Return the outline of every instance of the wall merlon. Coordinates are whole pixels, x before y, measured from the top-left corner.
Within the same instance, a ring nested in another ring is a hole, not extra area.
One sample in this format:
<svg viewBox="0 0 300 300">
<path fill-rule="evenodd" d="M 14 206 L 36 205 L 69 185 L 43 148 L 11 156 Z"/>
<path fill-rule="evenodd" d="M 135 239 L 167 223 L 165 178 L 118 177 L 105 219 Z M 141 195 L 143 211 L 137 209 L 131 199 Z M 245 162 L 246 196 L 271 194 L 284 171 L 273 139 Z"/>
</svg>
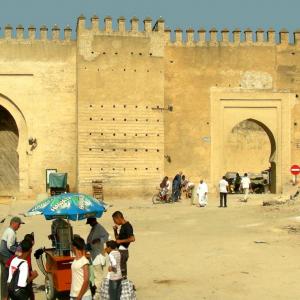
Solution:
<svg viewBox="0 0 300 300">
<path fill-rule="evenodd" d="M 23 39 L 24 37 L 24 29 L 23 25 L 19 24 L 16 28 L 16 38 L 19 39 Z"/>
<path fill-rule="evenodd" d="M 122 17 L 119 17 L 117 21 L 118 23 L 118 31 L 121 33 L 125 33 L 126 31 L 126 22 L 125 24 L 126 20 L 125 17 L 121 16 Z"/>
<path fill-rule="evenodd" d="M 229 41 L 229 30 L 226 28 L 225 28 L 221 30 L 221 35 L 223 44 L 224 43 L 228 43 Z"/>
<path fill-rule="evenodd" d="M 256 42 L 259 43 L 263 43 L 264 41 L 264 29 L 260 28 L 259 27 L 256 31 Z"/>
<path fill-rule="evenodd" d="M 287 29 L 284 28 L 280 30 L 279 35 L 279 42 L 282 44 L 288 44 L 289 42 L 289 33 Z"/>
<path fill-rule="evenodd" d="M 34 40 L 36 37 L 36 27 L 34 25 L 30 25 L 28 28 L 28 36 L 30 40 Z"/>
<path fill-rule="evenodd" d="M 300 43 L 300 29 L 296 29 L 298 30 L 295 30 L 294 35 L 294 41 L 295 45 L 299 45 Z"/>
<path fill-rule="evenodd" d="M 163 33 L 165 28 L 165 20 L 163 18 L 159 18 L 157 21 L 157 28 L 158 32 L 159 32 Z"/>
<path fill-rule="evenodd" d="M 96 33 L 99 31 L 99 17 L 96 15 L 94 15 L 91 19 L 92 30 Z"/>
<path fill-rule="evenodd" d="M 7 39 L 11 39 L 12 37 L 12 26 L 9 24 L 7 24 L 4 29 L 4 37 Z"/>
<path fill-rule="evenodd" d="M 199 44 L 204 44 L 206 41 L 206 29 L 202 28 L 201 27 L 198 31 L 199 39 Z"/>
<path fill-rule="evenodd" d="M 182 36 L 183 30 L 179 28 L 178 27 L 175 31 L 175 45 L 180 45 L 178 46 L 182 45 Z"/>
<path fill-rule="evenodd" d="M 106 16 L 104 19 L 104 29 L 106 33 L 111 33 L 113 31 L 112 26 L 112 17 L 110 16 Z"/>
<path fill-rule="evenodd" d="M 186 30 L 187 41 L 187 45 L 190 46 L 194 45 L 195 43 L 194 38 L 194 34 L 195 30 L 192 28 L 190 28 Z"/>
<path fill-rule="evenodd" d="M 86 23 L 86 19 L 84 15 L 82 14 L 78 17 L 77 22 L 77 27 L 76 29 L 77 33 L 81 33 L 80 32 L 85 30 Z"/>
<path fill-rule="evenodd" d="M 146 17 L 143 22 L 144 22 L 144 31 L 148 33 L 152 32 L 152 18 L 148 17 Z"/>
<path fill-rule="evenodd" d="M 47 40 L 48 31 L 48 27 L 47 29 L 46 25 L 42 25 L 40 28 L 40 39 L 43 40 Z"/>
<path fill-rule="evenodd" d="M 213 27 L 213 28 L 209 30 L 209 35 L 210 33 L 209 40 L 211 44 L 216 44 L 218 41 L 217 35 L 218 31 L 217 29 Z"/>
<path fill-rule="evenodd" d="M 137 33 L 139 30 L 139 20 L 138 18 L 134 16 L 135 17 L 132 17 L 130 21 L 131 25 L 131 32 L 133 33 Z"/>
<path fill-rule="evenodd" d="M 52 28 L 52 40 L 59 40 L 60 34 L 60 28 L 56 25 L 55 24 Z"/>
<path fill-rule="evenodd" d="M 253 43 L 253 32 L 250 28 L 246 28 L 244 31 L 245 41 L 245 43 Z"/>
<path fill-rule="evenodd" d="M 271 29 L 268 29 L 267 34 L 267 39 L 268 43 L 273 44 L 277 43 L 276 42 L 276 34 L 274 29 L 273 28 L 269 28 Z"/>
<path fill-rule="evenodd" d="M 71 39 L 72 32 L 72 28 L 68 25 L 64 28 L 64 39 L 68 41 L 72 40 Z"/>
<path fill-rule="evenodd" d="M 167 44 L 171 44 L 171 29 L 167 28 L 165 30 L 165 43 Z"/>
<path fill-rule="evenodd" d="M 237 28 L 233 30 L 233 42 L 237 44 L 239 44 L 241 40 L 241 30 L 238 28 Z"/>
</svg>

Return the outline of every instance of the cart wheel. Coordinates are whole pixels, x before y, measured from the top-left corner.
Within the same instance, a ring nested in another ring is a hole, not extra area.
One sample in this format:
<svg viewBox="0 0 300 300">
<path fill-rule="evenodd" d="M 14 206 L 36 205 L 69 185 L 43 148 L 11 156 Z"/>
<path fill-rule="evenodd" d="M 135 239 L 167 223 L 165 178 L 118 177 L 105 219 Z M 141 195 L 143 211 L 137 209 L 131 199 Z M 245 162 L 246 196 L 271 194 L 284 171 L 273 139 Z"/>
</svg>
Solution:
<svg viewBox="0 0 300 300">
<path fill-rule="evenodd" d="M 46 299 L 49 300 L 55 300 L 56 298 L 56 291 L 54 287 L 53 275 L 49 274 L 45 277 L 45 289 Z"/>
<path fill-rule="evenodd" d="M 152 199 L 152 203 L 155 204 L 161 203 L 160 198 L 158 195 L 159 194 L 154 194 L 156 195 L 153 195 Z"/>
</svg>

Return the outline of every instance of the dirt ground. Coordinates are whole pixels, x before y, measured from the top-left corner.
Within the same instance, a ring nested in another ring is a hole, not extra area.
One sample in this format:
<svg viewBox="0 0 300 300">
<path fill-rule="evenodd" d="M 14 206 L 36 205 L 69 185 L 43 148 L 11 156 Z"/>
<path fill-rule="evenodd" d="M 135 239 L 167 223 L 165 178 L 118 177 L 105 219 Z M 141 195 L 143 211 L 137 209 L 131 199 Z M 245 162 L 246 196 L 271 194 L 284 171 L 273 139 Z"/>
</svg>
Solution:
<svg viewBox="0 0 300 300">
<path fill-rule="evenodd" d="M 238 201 L 239 196 L 230 195 L 228 208 L 218 208 L 217 196 L 210 195 L 208 207 L 199 209 L 184 198 L 181 203 L 157 205 L 153 205 L 150 199 L 124 199 L 107 201 L 114 206 L 99 220 L 112 235 L 112 225 L 111 214 L 116 210 L 121 210 L 134 227 L 136 238 L 136 242 L 130 246 L 129 277 L 136 285 L 138 299 L 184 300 L 197 299 L 217 300 L 280 299 L 285 300 L 300 299 L 299 281 L 300 277 L 300 262 L 299 258 L 300 248 L 300 201 L 290 205 L 263 207 L 261 204 L 263 200 L 270 199 L 270 195 L 252 195 L 248 203 L 242 203 Z M 51 223 L 40 216 L 25 219 L 26 223 L 18 233 L 19 240 L 25 233 L 34 231 L 36 238 L 36 248 L 43 246 L 50 246 L 47 236 L 50 232 Z M 16 201 L 10 211 L 6 205 L 0 205 L 0 215 L 23 213 L 35 203 L 33 202 Z M 72 222 L 74 232 L 86 237 L 90 228 L 83 222 Z M 42 272 L 36 283 L 41 286 L 44 280 Z M 37 299 L 45 299 L 43 292 L 38 292 Z"/>
</svg>

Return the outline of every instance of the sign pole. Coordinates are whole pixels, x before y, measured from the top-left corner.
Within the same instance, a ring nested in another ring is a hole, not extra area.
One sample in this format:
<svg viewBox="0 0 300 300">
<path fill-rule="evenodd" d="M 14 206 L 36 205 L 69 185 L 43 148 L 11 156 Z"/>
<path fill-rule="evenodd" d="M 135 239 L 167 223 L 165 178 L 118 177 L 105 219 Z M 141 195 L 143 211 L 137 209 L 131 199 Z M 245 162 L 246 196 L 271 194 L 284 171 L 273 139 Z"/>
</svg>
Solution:
<svg viewBox="0 0 300 300">
<path fill-rule="evenodd" d="M 296 185 L 297 183 L 297 177 L 300 173 L 300 166 L 298 165 L 292 165 L 290 169 L 291 174 L 294 176 L 293 184 Z"/>
</svg>

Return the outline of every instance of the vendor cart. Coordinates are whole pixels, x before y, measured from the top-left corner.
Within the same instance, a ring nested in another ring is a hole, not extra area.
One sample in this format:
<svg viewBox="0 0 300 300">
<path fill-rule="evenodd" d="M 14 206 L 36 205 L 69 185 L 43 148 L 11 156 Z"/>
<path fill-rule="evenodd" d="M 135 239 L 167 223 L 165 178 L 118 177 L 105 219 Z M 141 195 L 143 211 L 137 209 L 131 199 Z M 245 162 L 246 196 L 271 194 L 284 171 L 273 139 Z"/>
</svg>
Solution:
<svg viewBox="0 0 300 300">
<path fill-rule="evenodd" d="M 52 248 L 50 249 L 41 249 L 37 250 L 35 256 L 36 254 L 37 261 L 39 268 L 45 277 L 45 295 L 47 300 L 53 300 L 64 296 L 69 293 L 71 286 L 71 269 L 70 267 L 74 257 L 70 256 L 61 256 L 57 255 L 56 250 Z M 45 257 L 46 262 L 44 265 L 44 258 Z M 38 255 L 37 254 L 38 250 L 39 252 Z"/>
<path fill-rule="evenodd" d="M 70 267 L 74 257 L 71 256 L 71 243 L 73 236 L 72 227 L 68 221 L 66 221 L 62 218 L 58 218 L 53 220 L 51 227 L 51 233 L 48 237 L 52 242 L 53 248 L 45 249 L 46 248 L 39 249 L 34 253 L 37 260 L 38 267 L 45 276 L 45 294 L 47 300 L 53 300 L 59 298 L 70 291 L 71 283 L 71 269 Z"/>
<path fill-rule="evenodd" d="M 71 247 L 73 236 L 73 231 L 69 221 L 77 221 L 92 217 L 100 218 L 105 210 L 105 207 L 96 199 L 88 195 L 80 194 L 63 194 L 51 197 L 44 200 L 32 207 L 25 215 L 32 216 L 39 214 L 43 214 L 47 220 L 52 220 L 51 233 L 48 238 L 52 240 L 52 248 L 43 248 L 36 250 L 34 255 L 36 259 L 39 268 L 45 277 L 45 294 L 47 300 L 59 299 L 69 294 L 71 286 L 71 265 L 74 258 L 72 255 Z"/>
</svg>

